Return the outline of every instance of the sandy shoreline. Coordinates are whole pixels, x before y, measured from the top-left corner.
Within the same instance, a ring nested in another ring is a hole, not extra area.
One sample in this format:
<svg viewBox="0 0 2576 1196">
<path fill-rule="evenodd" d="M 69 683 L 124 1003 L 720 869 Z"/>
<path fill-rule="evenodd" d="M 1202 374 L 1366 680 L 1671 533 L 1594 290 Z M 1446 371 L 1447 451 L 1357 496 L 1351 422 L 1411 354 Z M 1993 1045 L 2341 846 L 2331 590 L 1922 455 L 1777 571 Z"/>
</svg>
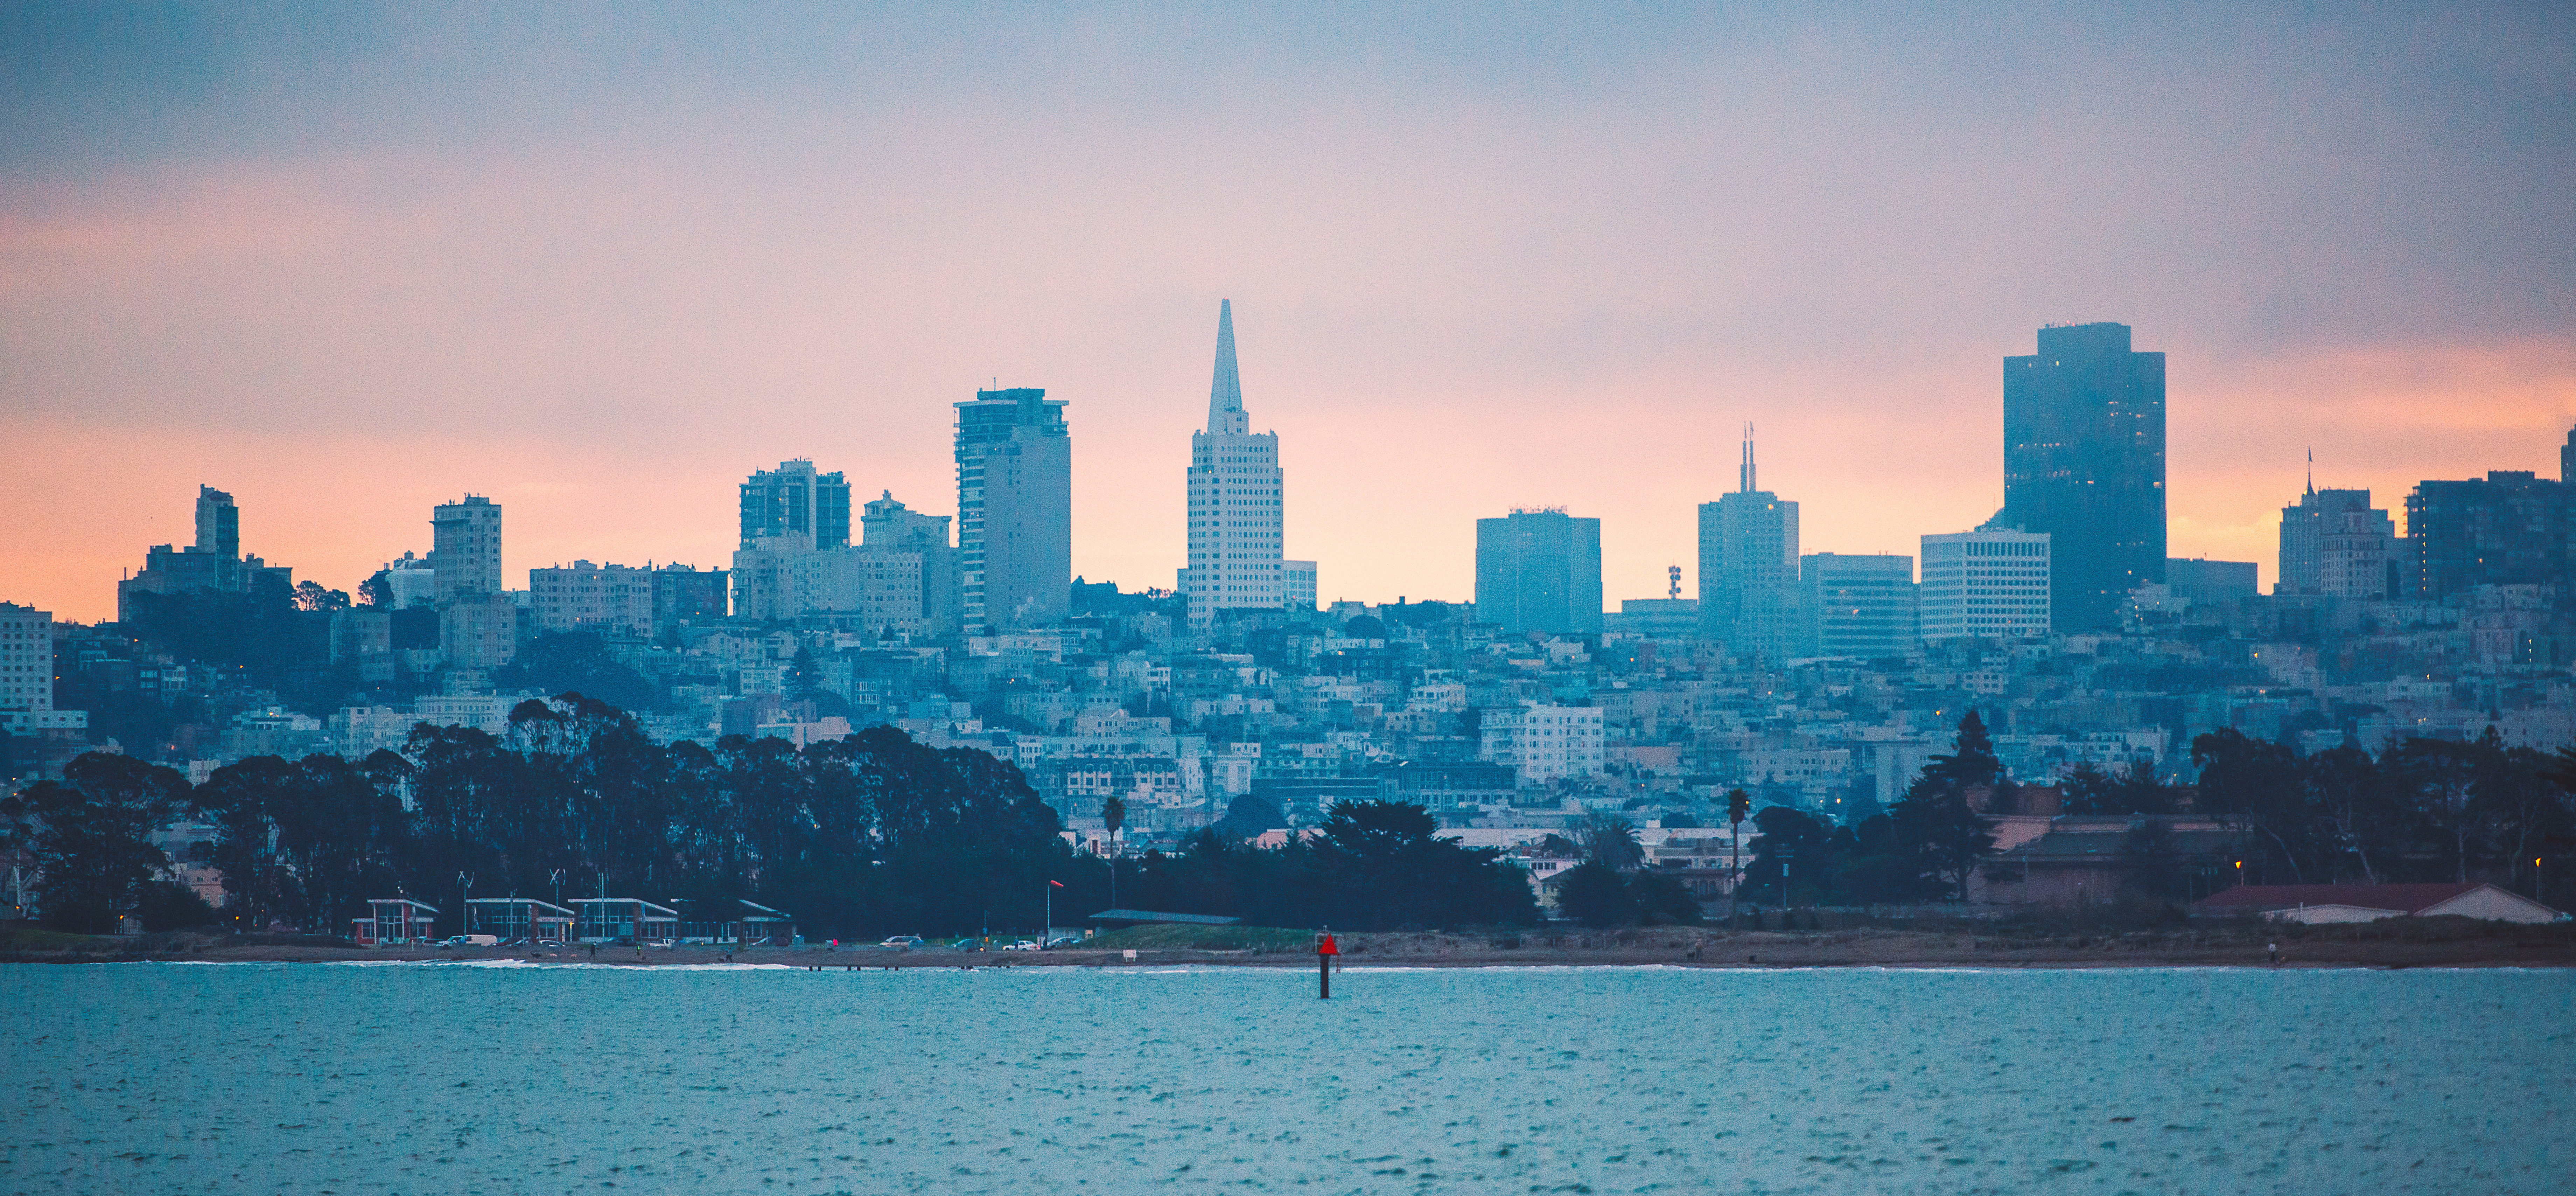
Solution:
<svg viewBox="0 0 2576 1196">
<path fill-rule="evenodd" d="M 1891 929 L 1760 931 L 1675 927 L 1640 931 L 1344 934 L 1342 968 L 1399 967 L 1585 966 L 1975 968 L 2272 967 L 2268 945 L 2278 943 L 2283 968 L 2576 968 L 2576 929 L 2564 925 L 2505 927 L 2466 924 L 2297 928 L 2228 927 L 2126 932 L 2027 934 Z M 540 952 L 488 949 L 373 949 L 153 935 L 151 942 L 113 940 L 0 944 L 0 963 L 169 962 L 482 962 L 589 963 L 635 967 L 739 963 L 830 970 L 1169 966 L 1180 965 L 1313 969 L 1315 957 L 1301 949 L 1215 950 L 1182 946 L 1139 946 L 1132 960 L 1117 946 L 1034 952 L 815 946 L 727 951 L 708 947 L 574 949 Z"/>
</svg>

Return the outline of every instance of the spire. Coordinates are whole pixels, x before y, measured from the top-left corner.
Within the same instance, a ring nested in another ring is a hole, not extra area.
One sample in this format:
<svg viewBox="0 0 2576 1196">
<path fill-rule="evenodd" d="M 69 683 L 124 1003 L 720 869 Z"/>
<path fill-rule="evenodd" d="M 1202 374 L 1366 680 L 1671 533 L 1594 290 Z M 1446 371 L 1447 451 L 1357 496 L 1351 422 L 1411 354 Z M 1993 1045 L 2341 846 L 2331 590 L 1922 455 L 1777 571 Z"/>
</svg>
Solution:
<svg viewBox="0 0 2576 1196">
<path fill-rule="evenodd" d="M 2307 458 L 2307 474 L 2306 493 L 2312 497 L 2315 493 L 2313 482 L 2313 448 L 2309 447 L 2306 454 Z"/>
<path fill-rule="evenodd" d="M 1742 461 L 1740 467 L 1740 488 L 1742 492 L 1750 494 L 1756 490 L 1756 477 L 1754 443 L 1754 425 L 1748 421 L 1744 426 L 1742 453 Z"/>
<path fill-rule="evenodd" d="M 1219 327 L 1207 429 L 1211 433 L 1242 433 L 1248 430 L 1248 417 L 1244 411 L 1229 298 L 1221 301 Z"/>
</svg>

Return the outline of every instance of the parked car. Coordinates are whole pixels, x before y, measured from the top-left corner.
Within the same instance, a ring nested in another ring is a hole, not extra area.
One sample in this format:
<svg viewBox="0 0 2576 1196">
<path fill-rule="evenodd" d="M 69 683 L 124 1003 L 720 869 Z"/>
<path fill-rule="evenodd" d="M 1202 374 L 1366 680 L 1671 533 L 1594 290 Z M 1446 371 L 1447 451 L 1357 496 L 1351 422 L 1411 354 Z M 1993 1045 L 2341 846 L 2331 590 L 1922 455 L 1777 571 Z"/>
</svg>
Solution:
<svg viewBox="0 0 2576 1196">
<path fill-rule="evenodd" d="M 559 941 L 548 939 L 539 939 L 534 941 L 529 945 L 536 949 L 550 950 L 563 948 L 565 944 Z"/>
<path fill-rule="evenodd" d="M 1048 941 L 1046 945 L 1046 949 L 1057 949 L 1079 945 L 1082 940 L 1079 936 L 1060 936 Z"/>
<path fill-rule="evenodd" d="M 1040 949 L 1035 941 L 1023 939 L 1017 941 L 1002 949 L 1016 951 L 1032 951 Z"/>
<path fill-rule="evenodd" d="M 883 940 L 881 946 L 893 949 L 907 949 L 923 945 L 924 941 L 919 935 L 896 935 Z"/>
</svg>

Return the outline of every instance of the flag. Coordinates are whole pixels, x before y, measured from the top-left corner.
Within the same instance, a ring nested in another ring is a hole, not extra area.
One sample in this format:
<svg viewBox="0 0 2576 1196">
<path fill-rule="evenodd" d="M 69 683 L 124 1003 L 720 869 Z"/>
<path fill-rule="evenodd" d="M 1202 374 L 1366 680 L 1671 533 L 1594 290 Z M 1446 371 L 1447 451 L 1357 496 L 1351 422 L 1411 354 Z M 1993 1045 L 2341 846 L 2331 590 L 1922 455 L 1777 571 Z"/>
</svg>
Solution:
<svg viewBox="0 0 2576 1196">
<path fill-rule="evenodd" d="M 1059 882 L 1050 880 L 1049 882 L 1051 886 L 1060 888 L 1065 887 L 1062 882 Z"/>
</svg>

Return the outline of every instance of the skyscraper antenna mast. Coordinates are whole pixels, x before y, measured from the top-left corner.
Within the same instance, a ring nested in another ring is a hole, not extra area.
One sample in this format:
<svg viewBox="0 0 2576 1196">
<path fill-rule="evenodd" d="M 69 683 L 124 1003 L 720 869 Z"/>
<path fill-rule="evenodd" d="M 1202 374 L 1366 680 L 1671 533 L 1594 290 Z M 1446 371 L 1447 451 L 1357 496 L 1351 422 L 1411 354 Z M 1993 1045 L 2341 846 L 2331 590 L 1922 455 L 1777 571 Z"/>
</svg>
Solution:
<svg viewBox="0 0 2576 1196">
<path fill-rule="evenodd" d="M 1740 468 L 1740 488 L 1742 492 L 1751 493 L 1756 490 L 1756 479 L 1754 445 L 1754 424 L 1748 421 L 1744 426 L 1743 435 L 1742 460 Z"/>
</svg>

